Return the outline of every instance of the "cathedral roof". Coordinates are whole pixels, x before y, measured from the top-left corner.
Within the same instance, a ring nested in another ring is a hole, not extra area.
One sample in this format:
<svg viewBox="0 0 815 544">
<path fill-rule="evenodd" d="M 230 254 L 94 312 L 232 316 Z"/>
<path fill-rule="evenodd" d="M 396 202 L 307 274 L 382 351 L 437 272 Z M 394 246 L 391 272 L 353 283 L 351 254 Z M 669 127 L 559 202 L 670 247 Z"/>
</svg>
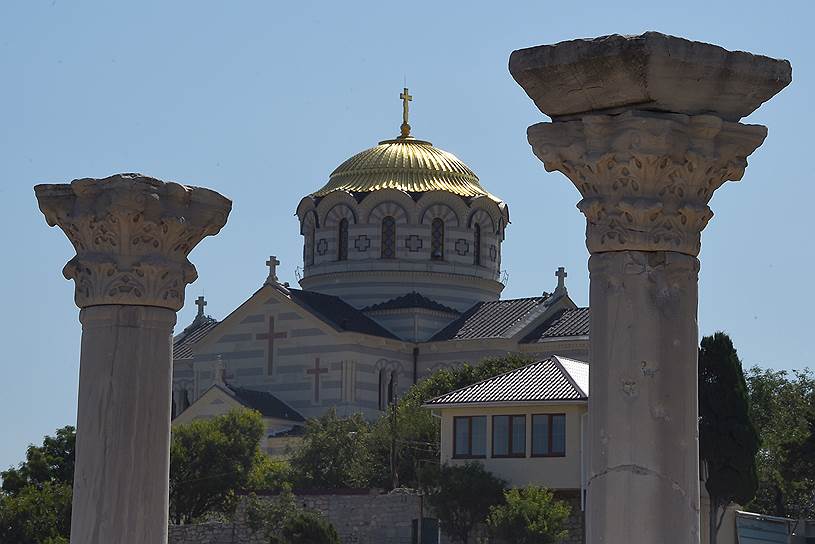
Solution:
<svg viewBox="0 0 815 544">
<path fill-rule="evenodd" d="M 476 304 L 458 319 L 450 324 L 435 335 L 430 341 L 481 339 L 486 338 L 511 338 L 548 308 L 547 302 L 548 296 L 480 302 Z"/>
<path fill-rule="evenodd" d="M 192 358 L 192 346 L 207 335 L 219 322 L 210 316 L 199 315 L 192 323 L 173 339 L 173 357 L 175 360 Z"/>
<path fill-rule="evenodd" d="M 589 336 L 589 323 L 590 313 L 589 308 L 578 308 L 564 310 L 542 324 L 530 333 L 527 337 L 522 340 L 522 343 L 533 343 L 545 341 L 554 338 L 585 336 Z"/>
<path fill-rule="evenodd" d="M 400 96 L 404 102 L 402 133 L 400 137 L 382 141 L 376 146 L 358 153 L 344 162 L 332 172 L 326 185 L 310 196 L 321 197 L 333 191 L 341 190 L 353 193 L 367 193 L 388 188 L 400 190 L 410 193 L 420 193 L 437 190 L 449 192 L 467 198 L 486 196 L 497 202 L 502 202 L 484 189 L 475 173 L 463 162 L 451 153 L 433 146 L 429 141 L 417 139 L 410 135 L 410 126 L 408 122 L 408 103 L 412 98 L 406 89 Z"/>
<path fill-rule="evenodd" d="M 475 173 L 463 162 L 453 154 L 433 146 L 430 142 L 409 137 L 382 141 L 376 146 L 361 152 L 348 159 L 332 172 L 326 185 L 311 195 L 315 197 L 324 196 L 333 191 L 340 190 L 356 193 L 365 193 L 388 188 L 396 189 L 411 193 L 417 193 L 439 190 L 449 192 L 464 197 L 486 196 L 500 203 L 500 199 L 492 195 L 484 189 Z"/>
<path fill-rule="evenodd" d="M 333 326 L 336 330 L 352 332 L 395 339 L 394 335 L 370 318 L 338 297 L 315 292 L 295 289 L 286 290 L 293 301 L 314 315 Z"/>
<path fill-rule="evenodd" d="M 418 308 L 454 314 L 461 314 L 457 310 L 441 304 L 415 291 L 377 304 L 363 308 L 362 312 L 373 312 L 382 310 L 411 309 Z"/>
<path fill-rule="evenodd" d="M 258 411 L 265 417 L 269 417 L 298 422 L 304 422 L 305 418 L 297 411 L 274 395 L 268 392 L 254 390 L 227 384 L 225 388 L 227 393 L 234 397 L 242 404 L 247 407 Z M 215 386 L 224 389 L 222 386 L 216 384 Z"/>
</svg>

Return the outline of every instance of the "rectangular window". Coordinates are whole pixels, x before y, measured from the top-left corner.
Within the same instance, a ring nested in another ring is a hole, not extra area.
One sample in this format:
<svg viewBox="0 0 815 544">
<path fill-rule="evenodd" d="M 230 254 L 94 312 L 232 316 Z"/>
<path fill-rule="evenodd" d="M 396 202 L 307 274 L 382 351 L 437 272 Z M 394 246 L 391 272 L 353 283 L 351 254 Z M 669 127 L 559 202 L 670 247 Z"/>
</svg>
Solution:
<svg viewBox="0 0 815 544">
<path fill-rule="evenodd" d="M 532 416 L 532 456 L 539 456 L 550 457 L 565 456 L 566 432 L 566 425 L 565 414 L 536 414 Z"/>
<path fill-rule="evenodd" d="M 483 458 L 486 454 L 486 416 L 465 416 L 463 417 L 454 417 L 454 446 L 453 451 L 454 453 L 453 458 Z"/>
<path fill-rule="evenodd" d="M 525 446 L 526 442 L 525 432 L 526 428 L 526 417 L 523 415 L 515 415 L 511 416 L 493 416 L 492 439 L 492 457 L 524 457 L 526 454 Z"/>
</svg>

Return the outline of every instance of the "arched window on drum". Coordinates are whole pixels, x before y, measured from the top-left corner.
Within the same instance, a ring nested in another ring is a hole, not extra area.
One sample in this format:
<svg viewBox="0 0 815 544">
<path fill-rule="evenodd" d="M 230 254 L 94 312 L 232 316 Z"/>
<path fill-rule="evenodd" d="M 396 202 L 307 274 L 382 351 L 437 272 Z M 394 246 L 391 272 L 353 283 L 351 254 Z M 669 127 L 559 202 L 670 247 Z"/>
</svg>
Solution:
<svg viewBox="0 0 815 544">
<path fill-rule="evenodd" d="M 396 257 L 396 224 L 395 219 L 391 216 L 385 216 L 382 221 L 381 242 L 381 259 L 392 259 Z"/>
<path fill-rule="evenodd" d="M 441 261 L 444 260 L 444 221 L 439 218 L 435 218 L 431 224 L 431 260 Z"/>
<path fill-rule="evenodd" d="M 479 224 L 475 222 L 474 229 L 474 241 L 473 246 L 474 264 L 480 267 L 481 263 L 481 228 Z"/>
<path fill-rule="evenodd" d="M 347 218 L 343 218 L 339 223 L 338 228 L 338 255 L 337 257 L 339 261 L 348 260 L 348 232 L 349 224 Z"/>
</svg>

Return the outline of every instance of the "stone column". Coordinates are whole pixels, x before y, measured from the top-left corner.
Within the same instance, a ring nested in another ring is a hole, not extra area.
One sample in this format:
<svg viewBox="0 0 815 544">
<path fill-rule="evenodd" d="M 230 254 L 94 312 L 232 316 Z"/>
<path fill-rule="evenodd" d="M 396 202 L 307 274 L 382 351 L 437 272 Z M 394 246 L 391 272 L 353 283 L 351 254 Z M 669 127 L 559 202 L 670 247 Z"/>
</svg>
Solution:
<svg viewBox="0 0 815 544">
<path fill-rule="evenodd" d="M 63 269 L 64 276 L 75 281 L 75 303 L 81 308 L 80 319 L 82 326 L 75 476 L 74 480 L 71 542 L 85 544 L 136 544 L 167 543 L 172 351 L 172 329 L 184 300 L 185 285 L 197 279 L 197 272 L 186 256 L 205 236 L 217 234 L 227 220 L 232 202 L 211 190 L 164 182 L 137 174 L 122 174 L 103 179 L 80 179 L 68 184 L 35 186 L 39 206 L 50 226 L 60 226 L 78 253 Z"/>
<path fill-rule="evenodd" d="M 640 36 L 626 37 L 616 35 L 515 51 L 510 58 L 510 73 L 552 122 L 533 125 L 528 130 L 529 143 L 548 171 L 560 171 L 572 181 L 583 197 L 577 206 L 587 219 L 586 237 L 589 254 L 591 319 L 587 541 L 592 544 L 669 543 L 695 544 L 700 541 L 697 397 L 697 289 L 701 232 L 713 215 L 707 203 L 725 181 L 741 179 L 749 156 L 765 140 L 766 127 L 737 123 L 791 81 L 790 63 L 655 33 Z"/>
</svg>

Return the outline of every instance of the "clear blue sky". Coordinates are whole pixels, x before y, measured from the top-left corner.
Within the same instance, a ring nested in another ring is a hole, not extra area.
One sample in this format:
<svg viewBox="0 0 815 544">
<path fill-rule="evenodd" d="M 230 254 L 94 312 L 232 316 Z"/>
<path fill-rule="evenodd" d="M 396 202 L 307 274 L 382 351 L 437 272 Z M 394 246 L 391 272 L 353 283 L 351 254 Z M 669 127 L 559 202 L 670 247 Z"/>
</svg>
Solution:
<svg viewBox="0 0 815 544">
<path fill-rule="evenodd" d="M 414 134 L 458 155 L 478 173 L 484 185 L 509 203 L 512 218 L 502 256 L 510 278 L 504 296 L 527 296 L 554 289 L 554 268 L 566 265 L 571 296 L 580 304 L 588 304 L 584 219 L 575 207 L 579 194 L 564 176 L 546 173 L 525 142 L 526 126 L 545 119 L 507 73 L 507 60 L 512 49 L 573 38 L 654 30 L 791 60 L 794 83 L 747 120 L 770 126 L 767 142 L 751 157 L 744 181 L 721 187 L 711 205 L 717 214 L 703 235 L 700 316 L 701 333 L 724 329 L 732 335 L 745 364 L 789 369 L 815 365 L 811 352 L 815 299 L 810 281 L 814 269 L 811 205 L 815 198 L 811 162 L 815 57 L 811 30 L 815 12 L 811 2 L 609 1 L 555 2 L 392 2 L 160 1 L 4 0 L 0 6 L 0 227 L 3 239 L 0 400 L 0 469 L 21 461 L 25 446 L 75 419 L 80 331 L 72 284 L 62 278 L 60 269 L 74 254 L 64 234 L 45 225 L 31 186 L 130 171 L 215 189 L 235 200 L 232 215 L 219 237 L 205 239 L 191 255 L 201 278 L 187 289 L 188 306 L 179 315 L 179 328 L 191 321 L 195 296 L 206 294 L 209 314 L 221 318 L 248 297 L 265 279 L 267 256 L 276 253 L 282 262 L 282 279 L 294 282 L 294 270 L 301 262 L 301 239 L 293 213 L 300 197 L 320 187 L 334 168 L 350 155 L 398 133 L 401 111 L 398 96 L 406 76 L 412 95 Z"/>
</svg>

